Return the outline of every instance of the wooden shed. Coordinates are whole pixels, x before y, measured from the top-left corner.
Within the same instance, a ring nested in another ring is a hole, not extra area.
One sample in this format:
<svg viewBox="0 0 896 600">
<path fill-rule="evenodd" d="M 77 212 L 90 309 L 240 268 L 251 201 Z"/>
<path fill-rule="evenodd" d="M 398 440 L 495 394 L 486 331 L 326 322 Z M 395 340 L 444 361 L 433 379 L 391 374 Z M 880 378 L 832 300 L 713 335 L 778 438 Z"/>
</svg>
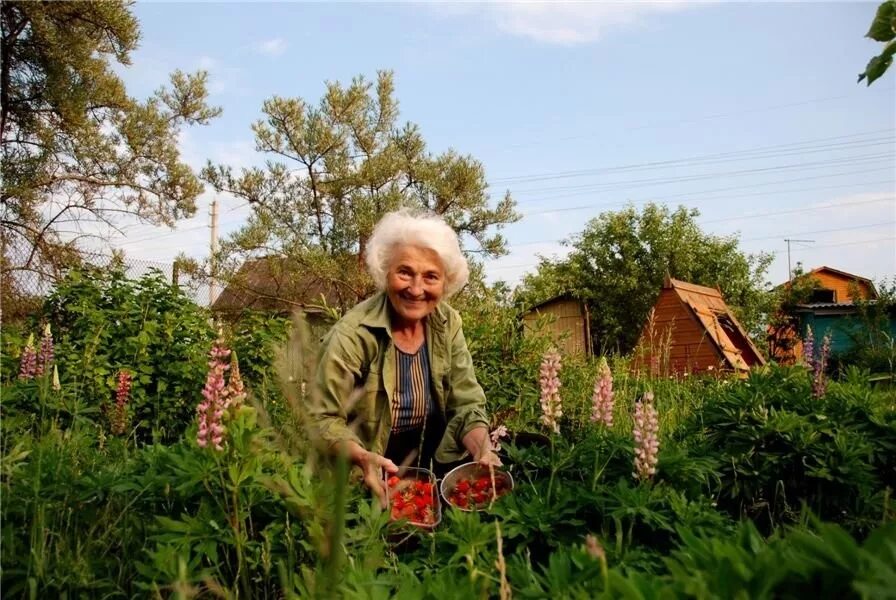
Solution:
<svg viewBox="0 0 896 600">
<path fill-rule="evenodd" d="M 228 318 L 235 318 L 245 311 L 256 311 L 289 316 L 295 309 L 303 309 L 313 321 L 313 315 L 324 313 L 321 304 L 338 307 L 353 303 L 357 299 L 343 296 L 333 283 L 297 271 L 288 260 L 282 257 L 271 256 L 247 260 L 234 275 L 212 305 L 212 311 Z"/>
<path fill-rule="evenodd" d="M 765 360 L 726 304 L 719 290 L 677 280 L 667 277 L 657 301 L 644 327 L 636 349 L 635 368 L 647 369 L 654 374 L 682 374 L 717 371 L 745 373 L 754 366 L 765 364 Z"/>
<path fill-rule="evenodd" d="M 525 334 L 531 334 L 538 331 L 538 322 L 545 317 L 547 331 L 556 341 L 558 349 L 563 353 L 569 355 L 589 355 L 591 351 L 590 320 L 588 309 L 584 302 L 567 295 L 561 295 L 545 301 L 529 309 L 523 314 L 522 319 Z"/>
</svg>

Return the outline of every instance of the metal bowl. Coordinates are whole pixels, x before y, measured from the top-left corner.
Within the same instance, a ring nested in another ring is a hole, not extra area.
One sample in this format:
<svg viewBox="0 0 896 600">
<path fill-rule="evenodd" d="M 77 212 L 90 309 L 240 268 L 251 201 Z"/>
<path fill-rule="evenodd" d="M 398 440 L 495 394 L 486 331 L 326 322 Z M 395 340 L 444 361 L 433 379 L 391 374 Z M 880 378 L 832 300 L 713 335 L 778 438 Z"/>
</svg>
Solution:
<svg viewBox="0 0 896 600">
<path fill-rule="evenodd" d="M 404 466 L 399 468 L 399 471 L 395 475 L 404 480 L 414 480 L 425 481 L 433 484 L 433 490 L 437 488 L 438 482 L 435 476 L 431 471 L 421 468 Z M 407 520 L 407 523 L 421 529 L 432 530 L 441 522 L 442 516 L 441 500 L 438 494 L 434 494 L 434 500 L 435 518 L 434 522 L 430 524 Z M 391 514 L 391 509 L 392 499 L 387 482 L 390 475 L 384 472 L 383 484 L 387 492 L 387 509 Z"/>
<path fill-rule="evenodd" d="M 451 493 L 455 488 L 459 480 L 465 478 L 474 479 L 490 473 L 490 469 L 475 462 L 469 462 L 461 465 L 448 472 L 441 481 L 440 488 L 441 495 L 446 504 L 450 505 L 454 509 L 469 512 L 483 510 L 480 508 L 464 508 L 453 504 L 448 500 Z M 514 487 L 514 480 L 510 473 L 499 468 L 493 468 L 495 480 L 502 479 L 508 484 L 508 490 L 512 491 Z"/>
</svg>

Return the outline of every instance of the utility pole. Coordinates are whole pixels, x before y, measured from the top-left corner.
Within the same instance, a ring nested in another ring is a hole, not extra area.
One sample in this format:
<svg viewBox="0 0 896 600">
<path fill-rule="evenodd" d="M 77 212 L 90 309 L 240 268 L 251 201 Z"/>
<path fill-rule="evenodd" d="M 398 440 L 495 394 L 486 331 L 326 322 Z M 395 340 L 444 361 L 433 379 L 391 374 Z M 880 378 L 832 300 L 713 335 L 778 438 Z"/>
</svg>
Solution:
<svg viewBox="0 0 896 600">
<path fill-rule="evenodd" d="M 216 291 L 216 254 L 218 250 L 218 204 L 215 198 L 211 204 L 210 213 L 211 221 L 210 260 L 209 308 L 211 307 L 215 299 Z"/>
<path fill-rule="evenodd" d="M 789 239 L 785 238 L 784 240 L 787 244 L 788 264 L 788 279 L 792 284 L 791 252 L 791 243 L 814 243 L 814 240 Z"/>
</svg>

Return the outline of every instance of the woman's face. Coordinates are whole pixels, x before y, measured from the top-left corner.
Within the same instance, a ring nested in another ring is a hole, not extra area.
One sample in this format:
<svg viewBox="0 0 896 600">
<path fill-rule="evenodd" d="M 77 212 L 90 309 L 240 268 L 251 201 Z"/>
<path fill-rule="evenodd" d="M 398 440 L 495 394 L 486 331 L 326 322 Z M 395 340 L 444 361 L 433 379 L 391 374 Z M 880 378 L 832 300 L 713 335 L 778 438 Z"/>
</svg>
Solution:
<svg viewBox="0 0 896 600">
<path fill-rule="evenodd" d="M 393 254 L 387 275 L 386 292 L 397 315 L 404 321 L 420 321 L 433 311 L 444 294 L 445 277 L 443 264 L 438 254 L 434 250 L 411 245 L 403 245 L 397 247 Z"/>
</svg>

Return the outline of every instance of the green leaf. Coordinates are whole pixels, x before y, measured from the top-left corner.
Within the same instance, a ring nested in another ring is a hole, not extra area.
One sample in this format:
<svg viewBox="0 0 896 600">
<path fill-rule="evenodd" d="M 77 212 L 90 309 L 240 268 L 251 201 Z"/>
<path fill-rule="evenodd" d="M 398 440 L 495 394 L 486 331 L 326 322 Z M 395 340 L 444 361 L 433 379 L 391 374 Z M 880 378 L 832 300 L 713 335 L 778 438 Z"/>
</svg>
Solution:
<svg viewBox="0 0 896 600">
<path fill-rule="evenodd" d="M 885 73 L 892 63 L 894 54 L 896 51 L 896 40 L 892 40 L 885 48 L 881 54 L 871 59 L 868 64 L 864 73 L 859 75 L 858 82 L 860 82 L 867 77 L 867 85 L 869 86 L 877 79 Z"/>
<path fill-rule="evenodd" d="M 866 36 L 867 37 L 880 42 L 887 42 L 896 38 L 896 0 L 887 0 L 878 7 L 875 17 Z"/>
</svg>

